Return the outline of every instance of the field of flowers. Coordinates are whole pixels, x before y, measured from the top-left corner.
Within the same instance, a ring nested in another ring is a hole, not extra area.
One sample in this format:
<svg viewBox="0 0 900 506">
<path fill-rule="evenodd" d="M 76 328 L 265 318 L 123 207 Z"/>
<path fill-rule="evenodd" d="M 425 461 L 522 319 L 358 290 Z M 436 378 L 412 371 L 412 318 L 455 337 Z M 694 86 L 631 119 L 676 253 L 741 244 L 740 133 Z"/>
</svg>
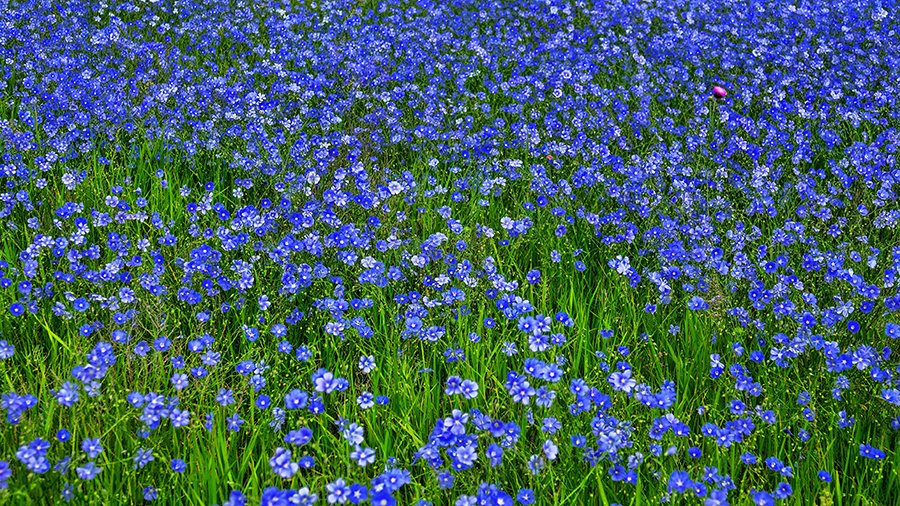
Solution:
<svg viewBox="0 0 900 506">
<path fill-rule="evenodd" d="M 892 0 L 753 0 L 741 4 L 695 0 L 267 1 L 134 0 L 130 2 L 9 0 L 0 13 L 0 504 L 243 504 L 504 505 L 523 504 L 900 505 L 900 7 Z"/>
</svg>

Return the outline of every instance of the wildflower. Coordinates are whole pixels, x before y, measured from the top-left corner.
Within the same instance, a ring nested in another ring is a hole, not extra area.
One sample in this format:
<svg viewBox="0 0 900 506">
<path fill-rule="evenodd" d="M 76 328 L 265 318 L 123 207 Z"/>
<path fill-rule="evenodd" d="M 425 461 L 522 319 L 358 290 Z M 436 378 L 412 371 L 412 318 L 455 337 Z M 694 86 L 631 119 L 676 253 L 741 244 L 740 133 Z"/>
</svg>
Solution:
<svg viewBox="0 0 900 506">
<path fill-rule="evenodd" d="M 291 451 L 281 447 L 277 447 L 274 455 L 269 459 L 269 464 L 275 474 L 284 479 L 290 479 L 299 470 L 299 465 L 291 460 Z"/>
<path fill-rule="evenodd" d="M 875 460 L 881 460 L 885 458 L 885 452 L 868 444 L 862 443 L 864 444 L 860 444 L 859 449 L 860 455 L 867 458 Z"/>
</svg>

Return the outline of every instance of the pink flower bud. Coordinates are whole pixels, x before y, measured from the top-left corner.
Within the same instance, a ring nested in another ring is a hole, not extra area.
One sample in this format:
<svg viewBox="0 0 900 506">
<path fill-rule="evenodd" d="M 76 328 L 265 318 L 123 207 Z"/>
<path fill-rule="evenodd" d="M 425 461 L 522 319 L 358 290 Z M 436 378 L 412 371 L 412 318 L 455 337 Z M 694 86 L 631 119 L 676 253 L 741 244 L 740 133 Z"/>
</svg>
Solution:
<svg viewBox="0 0 900 506">
<path fill-rule="evenodd" d="M 712 89 L 713 94 L 715 97 L 720 99 L 726 97 L 727 93 L 727 91 L 723 88 L 719 86 L 714 86 Z"/>
</svg>

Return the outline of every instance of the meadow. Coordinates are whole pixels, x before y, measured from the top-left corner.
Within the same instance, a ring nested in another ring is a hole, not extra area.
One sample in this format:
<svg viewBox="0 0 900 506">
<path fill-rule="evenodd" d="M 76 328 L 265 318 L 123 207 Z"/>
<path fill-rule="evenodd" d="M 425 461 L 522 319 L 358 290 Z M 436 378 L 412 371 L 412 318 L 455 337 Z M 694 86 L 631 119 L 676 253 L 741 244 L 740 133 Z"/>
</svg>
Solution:
<svg viewBox="0 0 900 506">
<path fill-rule="evenodd" d="M 0 9 L 0 504 L 433 505 L 895 505 L 900 504 L 900 232 L 900 6 L 891 0 L 752 0 L 746 3 L 687 0 L 276 1 L 136 0 L 128 2 L 9 0 Z"/>
</svg>

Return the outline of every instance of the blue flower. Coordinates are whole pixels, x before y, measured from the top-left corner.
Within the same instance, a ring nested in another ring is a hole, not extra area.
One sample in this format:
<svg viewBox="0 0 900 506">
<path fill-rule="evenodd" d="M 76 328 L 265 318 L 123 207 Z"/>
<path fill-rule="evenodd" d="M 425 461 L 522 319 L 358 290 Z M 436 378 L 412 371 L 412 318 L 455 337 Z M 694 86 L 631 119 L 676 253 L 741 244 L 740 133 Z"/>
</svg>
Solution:
<svg viewBox="0 0 900 506">
<path fill-rule="evenodd" d="M 343 479 L 340 478 L 326 485 L 327 494 L 327 499 L 330 504 L 341 504 L 345 503 L 349 500 L 350 492 L 350 488 L 348 487 Z"/>
<path fill-rule="evenodd" d="M 864 443 L 859 445 L 859 449 L 860 455 L 867 458 L 875 460 L 883 460 L 886 456 L 885 452 L 868 444 Z"/>
<path fill-rule="evenodd" d="M 701 311 L 709 309 L 709 304 L 702 297 L 695 295 L 688 302 L 688 309 L 695 311 Z"/>
<path fill-rule="evenodd" d="M 517 492 L 516 499 L 520 504 L 525 505 L 530 505 L 534 503 L 535 499 L 535 495 L 533 490 L 526 488 L 522 488 Z"/>
<path fill-rule="evenodd" d="M 299 465 L 291 460 L 292 456 L 290 450 L 281 447 L 277 447 L 274 455 L 269 459 L 269 464 L 275 474 L 283 479 L 290 479 L 299 469 Z"/>
<path fill-rule="evenodd" d="M 79 479 L 87 481 L 93 480 L 102 470 L 101 468 L 97 467 L 94 462 L 89 462 L 81 466 L 76 468 L 76 473 Z"/>
<path fill-rule="evenodd" d="M 138 448 L 133 458 L 134 464 L 134 469 L 143 469 L 146 465 L 155 460 L 151 449 Z"/>
<path fill-rule="evenodd" d="M 0 490 L 8 488 L 8 480 L 11 478 L 12 474 L 8 461 L 2 460 L 4 461 L 0 461 Z"/>
<path fill-rule="evenodd" d="M 146 486 L 142 491 L 143 496 L 145 501 L 155 501 L 158 497 L 158 491 L 155 487 L 151 486 Z"/>
<path fill-rule="evenodd" d="M 184 473 L 187 468 L 186 464 L 183 460 L 175 458 L 170 461 L 170 466 L 172 470 L 177 473 Z"/>
<path fill-rule="evenodd" d="M 255 404 L 258 409 L 262 410 L 266 410 L 270 406 L 271 402 L 270 398 L 265 395 L 261 394 L 256 397 Z"/>
<path fill-rule="evenodd" d="M 99 438 L 87 438 L 82 441 L 81 445 L 81 449 L 87 454 L 89 459 L 95 459 L 103 450 Z"/>
</svg>

